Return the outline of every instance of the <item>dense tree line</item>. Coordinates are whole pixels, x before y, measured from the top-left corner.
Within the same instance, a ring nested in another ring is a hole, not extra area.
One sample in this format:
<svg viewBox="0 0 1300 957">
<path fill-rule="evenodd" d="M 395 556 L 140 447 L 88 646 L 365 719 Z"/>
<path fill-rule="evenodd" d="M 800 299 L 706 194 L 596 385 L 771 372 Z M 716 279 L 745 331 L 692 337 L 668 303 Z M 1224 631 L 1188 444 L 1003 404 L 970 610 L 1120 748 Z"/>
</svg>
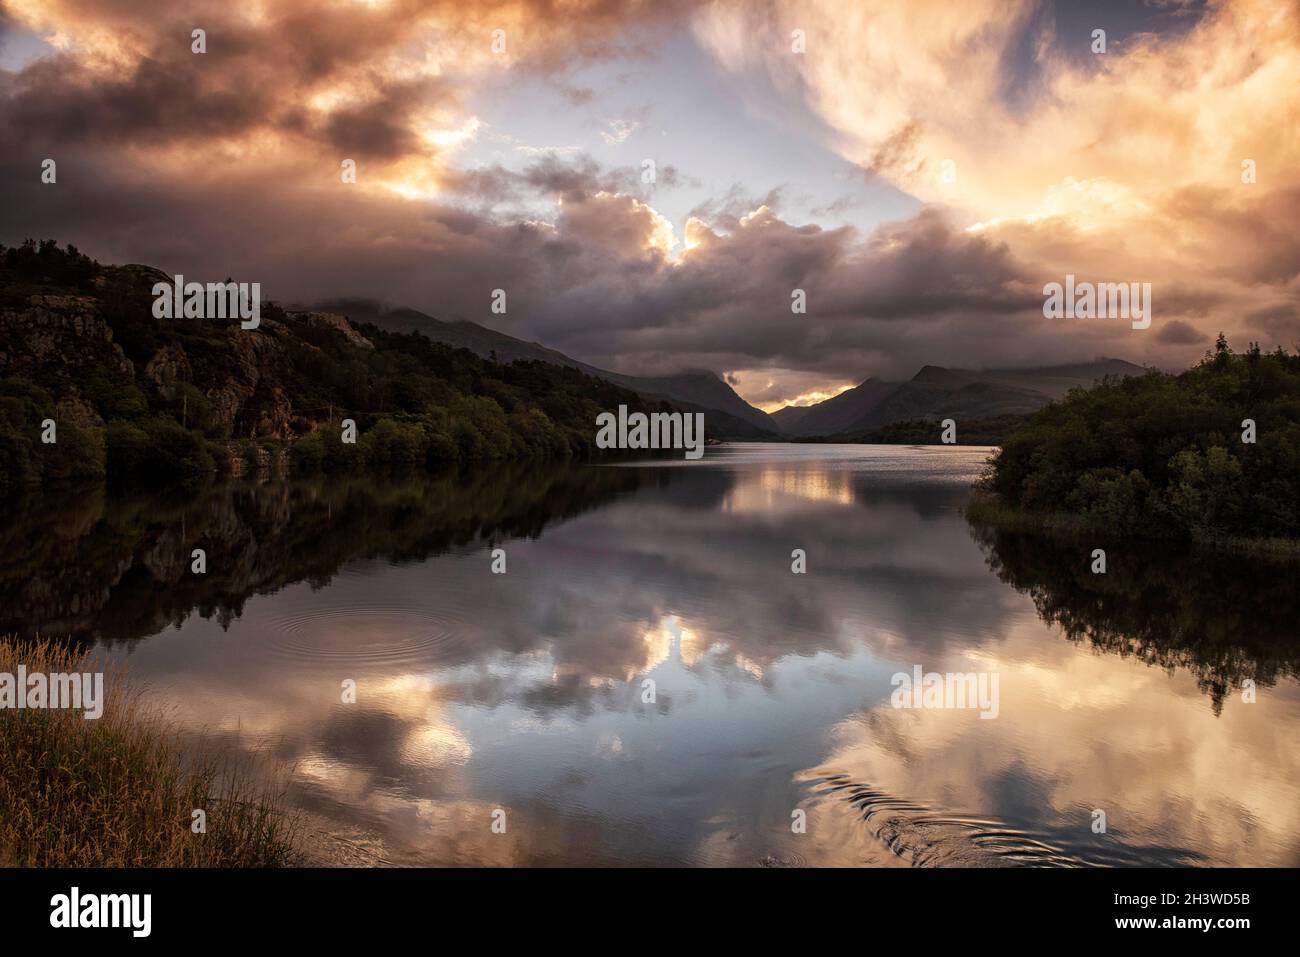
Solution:
<svg viewBox="0 0 1300 957">
<path fill-rule="evenodd" d="M 1264 354 L 1255 343 L 1245 353 L 1233 354 L 1224 335 L 1196 367 L 1176 375 L 1151 370 L 1144 376 L 1106 380 L 1091 389 L 1078 389 L 1032 416 L 1024 426 L 1009 436 L 991 462 L 981 483 L 1007 505 L 1029 513 L 1067 513 L 1086 526 L 1149 537 L 1216 539 L 1300 538 L 1300 357 L 1280 349 Z"/>
<path fill-rule="evenodd" d="M 93 282 L 101 268 L 96 261 L 83 254 L 71 243 L 62 249 L 55 240 L 49 239 L 38 241 L 28 239 L 16 247 L 6 247 L 0 243 L 0 264 L 9 278 L 31 283 L 40 283 L 82 291 L 93 289 Z"/>
</svg>

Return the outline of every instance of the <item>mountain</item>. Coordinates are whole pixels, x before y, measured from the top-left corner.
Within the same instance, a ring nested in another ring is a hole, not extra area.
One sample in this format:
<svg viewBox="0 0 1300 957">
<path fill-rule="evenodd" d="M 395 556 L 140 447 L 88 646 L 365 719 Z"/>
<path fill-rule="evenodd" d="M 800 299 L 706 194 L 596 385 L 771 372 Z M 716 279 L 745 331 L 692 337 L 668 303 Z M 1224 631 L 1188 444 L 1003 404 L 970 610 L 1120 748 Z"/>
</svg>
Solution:
<svg viewBox="0 0 1300 957">
<path fill-rule="evenodd" d="M 1052 399 L 1043 393 L 1008 385 L 968 378 L 949 370 L 927 367 L 911 380 L 896 387 L 862 418 L 844 431 L 848 432 L 873 429 L 896 422 L 926 418 L 932 419 L 953 418 L 957 420 L 1016 414 L 1028 414 L 1046 405 Z"/>
<path fill-rule="evenodd" d="M 703 411 L 712 432 L 729 439 L 748 440 L 842 436 L 848 438 L 898 423 L 952 417 L 959 420 L 996 419 L 1032 413 L 1076 387 L 1088 387 L 1106 375 L 1133 376 L 1145 370 L 1121 359 L 1105 359 L 1047 367 L 977 371 L 926 365 L 909 382 L 893 383 L 871 377 L 852 389 L 810 407 L 786 407 L 770 415 L 748 404 L 724 381 L 713 372 L 696 372 L 660 377 L 642 377 L 613 372 L 582 362 L 536 342 L 528 342 L 465 320 L 447 322 L 409 308 L 395 308 L 365 299 L 337 299 L 314 304 L 313 310 L 346 315 L 355 322 L 364 322 L 395 332 L 419 332 L 431 339 L 505 364 L 525 359 L 569 367 L 622 387 L 653 401 L 668 401 L 688 411 Z"/>
<path fill-rule="evenodd" d="M 596 370 L 587 373 L 604 378 L 612 383 L 636 392 L 649 399 L 663 400 L 705 411 L 708 421 L 722 431 L 724 422 L 744 423 L 746 435 L 736 435 L 734 426 L 730 433 L 734 437 L 762 438 L 775 439 L 779 434 L 779 428 L 767 414 L 749 405 L 724 381 L 712 372 L 687 373 L 665 377 L 636 377 Z"/>
<path fill-rule="evenodd" d="M 785 434 L 800 436 L 839 434 L 853 428 L 869 414 L 896 386 L 874 378 L 869 378 L 857 386 L 818 404 L 804 407 L 788 406 L 770 415 Z"/>
<path fill-rule="evenodd" d="M 1144 368 L 1122 360 L 1102 358 L 1093 362 L 1014 370 L 975 371 L 926 365 L 909 382 L 888 384 L 873 378 L 840 395 L 810 407 L 787 407 L 770 416 L 789 437 L 842 436 L 849 440 L 862 433 L 875 432 L 896 423 L 953 418 L 957 420 L 994 419 L 1031 413 L 1064 396 L 1073 387 L 1088 387 L 1109 374 L 1122 377 L 1143 374 Z"/>
<path fill-rule="evenodd" d="M 258 325 L 245 330 L 237 320 L 158 317 L 151 288 L 172 279 L 156 267 L 100 265 L 74 249 L 45 241 L 0 249 L 0 494 L 61 479 L 105 479 L 146 483 L 185 482 L 207 474 L 283 465 L 306 471 L 359 472 L 368 467 L 432 467 L 614 456 L 616 451 L 596 448 L 596 415 L 624 405 L 637 412 L 669 412 L 673 407 L 563 364 L 534 361 L 501 363 L 417 335 L 401 334 L 334 314 L 290 311 L 263 300 Z"/>
<path fill-rule="evenodd" d="M 355 299 L 336 299 L 314 304 L 312 308 L 319 311 L 346 315 L 355 322 L 367 322 L 386 330 L 398 332 L 418 332 L 437 342 L 469 350 L 482 357 L 505 363 L 521 360 L 541 361 L 576 369 L 656 400 L 667 400 L 688 410 L 704 412 L 711 431 L 726 437 L 738 439 L 776 439 L 782 430 L 768 414 L 748 404 L 724 381 L 713 372 L 695 372 L 663 377 L 641 377 L 612 372 L 587 364 L 535 342 L 528 342 L 465 320 L 447 322 L 409 308 L 391 308 L 371 300 Z"/>
<path fill-rule="evenodd" d="M 1142 367 L 1121 359 L 1109 358 L 1100 358 L 1095 361 L 1021 370 L 994 370 L 975 374 L 984 380 L 1007 384 L 1043 393 L 1054 399 L 1064 398 L 1069 389 L 1079 387 L 1089 388 L 1098 381 L 1108 375 L 1127 377 L 1142 375 L 1146 370 Z"/>
</svg>

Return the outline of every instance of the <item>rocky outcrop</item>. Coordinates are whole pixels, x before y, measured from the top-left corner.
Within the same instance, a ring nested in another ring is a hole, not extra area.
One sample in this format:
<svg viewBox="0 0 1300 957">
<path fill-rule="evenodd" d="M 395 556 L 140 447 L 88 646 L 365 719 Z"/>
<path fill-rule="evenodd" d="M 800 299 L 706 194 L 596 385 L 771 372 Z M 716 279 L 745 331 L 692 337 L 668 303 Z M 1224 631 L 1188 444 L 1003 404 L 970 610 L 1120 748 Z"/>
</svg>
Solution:
<svg viewBox="0 0 1300 957">
<path fill-rule="evenodd" d="M 56 403 L 57 413 L 57 422 L 69 422 L 81 428 L 92 428 L 104 425 L 102 418 L 92 404 L 77 394 L 68 393 L 60 397 Z"/>
<path fill-rule="evenodd" d="M 189 360 L 184 351 L 177 344 L 166 344 L 157 350 L 145 366 L 143 374 L 145 379 L 151 383 L 158 393 L 169 401 L 176 399 L 178 384 L 193 382 L 193 373 Z"/>
<path fill-rule="evenodd" d="M 287 448 L 268 448 L 256 445 L 243 446 L 237 443 L 229 443 L 226 447 L 225 471 L 235 478 L 251 475 L 261 477 L 273 477 L 287 475 L 290 469 L 290 456 Z"/>
<path fill-rule="evenodd" d="M 335 313 L 317 312 L 300 312 L 291 314 L 296 318 L 312 325 L 318 325 L 330 327 L 342 332 L 351 344 L 360 348 L 373 350 L 373 344 L 358 332 L 344 315 Z"/>
<path fill-rule="evenodd" d="M 160 343 L 138 368 L 114 339 L 114 327 L 106 317 L 104 302 L 90 294 L 34 294 L 0 301 L 0 377 L 19 376 L 42 386 L 57 404 L 59 419 L 83 426 L 104 425 L 86 384 L 105 373 L 131 380 L 148 395 L 172 404 L 179 401 L 183 384 L 193 385 L 209 400 L 212 415 L 232 438 L 291 440 L 313 428 L 314 420 L 297 409 L 284 380 L 292 365 L 287 345 L 296 332 L 267 317 L 257 330 L 242 330 L 236 324 L 205 330 L 214 349 L 188 354 L 182 335 Z M 340 330 L 354 346 L 374 349 L 341 315 L 309 312 L 294 318 Z M 118 280 L 125 277 L 140 290 L 168 277 L 148 267 L 130 266 L 116 270 Z M 177 334 L 195 331 L 186 327 L 206 320 L 176 320 Z M 146 308 L 148 298 L 137 298 L 132 309 Z M 316 349 L 309 343 L 298 342 L 299 348 Z"/>
<path fill-rule="evenodd" d="M 66 375 L 82 367 L 105 363 L 128 375 L 133 375 L 133 365 L 119 346 L 113 342 L 112 327 L 100 316 L 95 298 L 76 295 L 37 295 L 29 296 L 22 304 L 0 306 L 0 375 L 22 375 L 32 378 Z"/>
<path fill-rule="evenodd" d="M 278 370 L 287 363 L 283 338 L 289 334 L 278 323 L 266 323 L 262 329 L 233 332 L 230 339 L 231 361 L 206 369 L 200 384 L 224 426 L 237 438 L 259 438 L 290 439 L 296 436 L 294 422 L 298 418 L 291 398 L 279 381 Z"/>
</svg>

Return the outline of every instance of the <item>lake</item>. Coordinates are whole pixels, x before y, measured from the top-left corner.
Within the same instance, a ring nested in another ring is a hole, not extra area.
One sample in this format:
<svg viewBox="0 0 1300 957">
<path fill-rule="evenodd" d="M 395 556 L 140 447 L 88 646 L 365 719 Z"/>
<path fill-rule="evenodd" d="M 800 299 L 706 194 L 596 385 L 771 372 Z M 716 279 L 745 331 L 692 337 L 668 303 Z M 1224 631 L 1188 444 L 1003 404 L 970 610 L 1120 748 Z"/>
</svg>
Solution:
<svg viewBox="0 0 1300 957">
<path fill-rule="evenodd" d="M 305 819 L 315 861 L 359 865 L 1300 865 L 1300 646 L 1295 569 L 1124 542 L 1073 542 L 972 527 L 961 512 L 988 448 L 755 444 L 710 447 L 702 460 L 623 465 L 504 465 L 474 474 L 224 483 L 167 497 L 53 492 L 6 515 L 0 575 L 0 629 L 73 637 L 123 664 L 184 730 L 281 777 Z M 996 678 L 996 713 L 943 697 L 898 700 L 899 678 L 918 672 Z M 1091 572 L 1093 547 L 1107 548 L 1106 574 Z M 207 573 L 190 572 L 192 549 L 205 549 Z"/>
</svg>

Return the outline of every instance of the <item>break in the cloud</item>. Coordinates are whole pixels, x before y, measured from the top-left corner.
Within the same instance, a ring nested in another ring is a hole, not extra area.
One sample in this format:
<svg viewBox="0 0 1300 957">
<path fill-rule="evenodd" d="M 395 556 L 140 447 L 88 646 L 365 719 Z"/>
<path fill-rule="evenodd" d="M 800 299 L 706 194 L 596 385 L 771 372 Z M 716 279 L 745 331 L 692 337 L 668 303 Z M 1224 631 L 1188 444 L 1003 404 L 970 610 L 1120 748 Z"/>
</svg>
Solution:
<svg viewBox="0 0 1300 957">
<path fill-rule="evenodd" d="M 0 163 L 8 208 L 0 241 L 55 235 L 109 261 L 145 261 L 186 273 L 250 276 L 283 299 L 365 296 L 483 322 L 609 368 L 644 373 L 710 367 L 764 407 L 830 395 L 869 376 L 907 376 L 923 363 L 1004 366 L 1110 355 L 1170 366 L 1193 360 L 1217 332 L 1291 346 L 1300 330 L 1300 10 L 1268 0 L 1096 9 L 1091 24 L 1049 2 L 764 2 L 412 3 L 404 1 L 260 3 L 8 0 L 0 60 L 0 136 L 14 147 Z M 1152 282 L 1156 322 L 1146 332 L 1112 321 L 1053 322 L 1042 317 L 1042 286 L 1069 273 L 1090 280 Z M 713 62 L 711 82 L 691 86 L 699 117 L 742 112 L 746 135 L 776 151 L 797 136 L 828 156 L 815 174 L 793 163 L 778 181 L 744 148 L 668 103 L 682 43 L 695 43 Z M 523 109 L 485 120 L 484 103 L 509 103 L 540 79 L 554 123 Z M 915 198 L 905 217 L 872 204 L 881 180 Z M 506 143 L 510 160 L 482 162 L 476 143 Z M 649 64 L 659 83 L 630 81 L 627 64 Z M 487 311 L 493 288 L 508 290 L 508 314 Z M 38 181 L 43 157 L 59 162 L 56 186 Z M 340 182 L 342 159 L 357 161 L 357 184 Z M 191 53 L 193 28 L 206 29 L 208 53 Z M 688 143 L 722 157 L 723 179 Z M 807 315 L 790 312 L 793 289 L 806 290 Z M 1092 53 L 1093 29 L 1107 29 L 1107 52 Z M 832 157 L 858 179 L 831 181 Z M 655 159 L 656 182 L 643 182 L 644 159 Z M 1252 162 L 1257 181 L 1242 182 L 1243 161 Z M 792 50 L 792 30 L 802 31 L 804 53 Z"/>
</svg>

